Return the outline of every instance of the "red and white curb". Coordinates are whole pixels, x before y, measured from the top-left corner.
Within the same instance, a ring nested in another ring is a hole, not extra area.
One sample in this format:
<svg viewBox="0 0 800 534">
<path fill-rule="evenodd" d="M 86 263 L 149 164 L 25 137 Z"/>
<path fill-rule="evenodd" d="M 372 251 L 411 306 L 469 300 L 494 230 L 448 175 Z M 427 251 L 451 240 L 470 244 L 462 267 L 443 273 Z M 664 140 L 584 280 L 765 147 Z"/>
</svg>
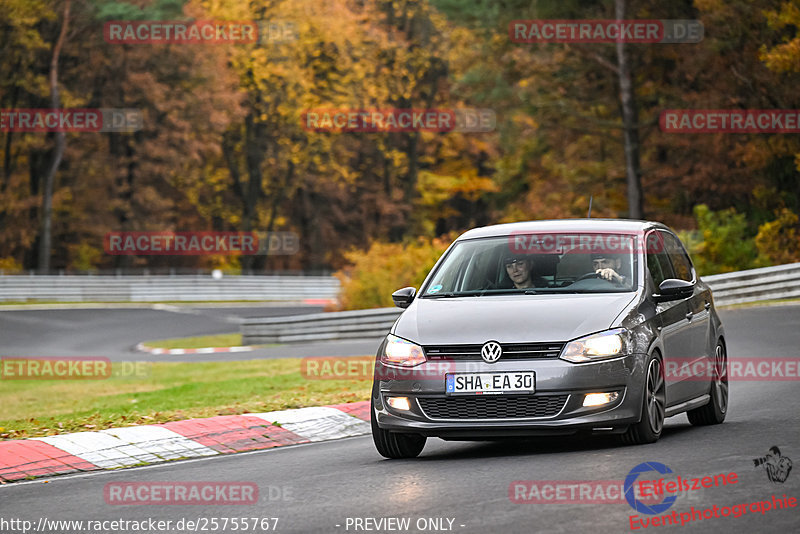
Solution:
<svg viewBox="0 0 800 534">
<path fill-rule="evenodd" d="M 153 425 L 146 425 L 0 442 L 0 483 L 23 479 L 85 471 L 122 468 L 175 460 L 235 453 L 303 443 L 325 441 L 370 433 L 368 401 L 336 405 L 260 413 L 186 420 Z"/>
<path fill-rule="evenodd" d="M 216 353 L 239 352 L 246 352 L 255 350 L 259 347 L 251 346 L 214 347 L 191 349 L 168 349 L 148 347 L 142 343 L 138 343 L 135 348 L 137 351 L 157 355 L 203 354 Z"/>
</svg>

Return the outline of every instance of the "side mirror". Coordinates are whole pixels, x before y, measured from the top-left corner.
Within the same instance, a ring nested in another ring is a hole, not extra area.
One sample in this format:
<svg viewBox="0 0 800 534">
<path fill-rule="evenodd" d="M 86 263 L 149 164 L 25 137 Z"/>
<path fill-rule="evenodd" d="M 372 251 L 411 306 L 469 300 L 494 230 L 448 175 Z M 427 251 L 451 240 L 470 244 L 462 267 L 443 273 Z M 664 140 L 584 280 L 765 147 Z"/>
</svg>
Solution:
<svg viewBox="0 0 800 534">
<path fill-rule="evenodd" d="M 392 298 L 395 305 L 400 308 L 408 308 L 413 300 L 415 296 L 416 292 L 416 288 L 412 287 L 406 287 L 396 291 L 392 294 Z"/>
<path fill-rule="evenodd" d="M 676 279 L 665 279 L 659 286 L 659 294 L 653 296 L 657 302 L 664 302 L 688 298 L 692 296 L 695 284 L 684 280 Z"/>
</svg>

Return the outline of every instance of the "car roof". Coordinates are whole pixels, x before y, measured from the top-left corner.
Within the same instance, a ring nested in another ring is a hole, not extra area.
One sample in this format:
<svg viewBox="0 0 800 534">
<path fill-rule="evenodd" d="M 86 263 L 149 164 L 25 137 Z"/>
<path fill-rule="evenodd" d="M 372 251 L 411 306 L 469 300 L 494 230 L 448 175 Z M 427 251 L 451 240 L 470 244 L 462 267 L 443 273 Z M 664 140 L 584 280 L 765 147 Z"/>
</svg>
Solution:
<svg viewBox="0 0 800 534">
<path fill-rule="evenodd" d="M 585 219 L 561 219 L 530 221 L 493 225 L 472 229 L 459 236 L 458 240 L 486 237 L 502 236 L 523 233 L 555 232 L 560 233 L 583 232 L 604 232 L 626 234 L 636 234 L 654 228 L 669 230 L 667 226 L 661 223 L 651 221 L 624 219 Z"/>
</svg>

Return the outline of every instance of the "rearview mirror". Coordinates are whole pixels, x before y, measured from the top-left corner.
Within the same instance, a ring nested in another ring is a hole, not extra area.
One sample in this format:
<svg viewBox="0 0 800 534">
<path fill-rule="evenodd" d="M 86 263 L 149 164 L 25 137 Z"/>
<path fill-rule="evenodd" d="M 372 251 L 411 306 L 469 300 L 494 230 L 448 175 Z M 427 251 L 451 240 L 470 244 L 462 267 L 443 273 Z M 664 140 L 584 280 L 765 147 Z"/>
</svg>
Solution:
<svg viewBox="0 0 800 534">
<path fill-rule="evenodd" d="M 691 297 L 693 293 L 695 284 L 688 281 L 677 279 L 665 279 L 659 286 L 659 294 L 653 296 L 657 302 L 662 302 L 683 299 Z"/>
<path fill-rule="evenodd" d="M 413 300 L 415 296 L 416 292 L 416 288 L 412 287 L 406 287 L 396 291 L 392 294 L 392 298 L 395 305 L 400 308 L 408 308 Z"/>
</svg>

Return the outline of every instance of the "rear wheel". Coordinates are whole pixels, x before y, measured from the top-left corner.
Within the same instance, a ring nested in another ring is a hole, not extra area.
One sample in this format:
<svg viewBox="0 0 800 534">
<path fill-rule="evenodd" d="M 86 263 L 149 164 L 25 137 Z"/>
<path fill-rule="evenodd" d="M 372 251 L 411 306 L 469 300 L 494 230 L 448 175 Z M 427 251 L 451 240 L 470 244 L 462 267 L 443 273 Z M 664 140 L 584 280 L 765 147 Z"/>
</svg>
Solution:
<svg viewBox="0 0 800 534">
<path fill-rule="evenodd" d="M 416 458 L 423 449 L 427 439 L 425 436 L 417 434 L 409 434 L 393 432 L 379 428 L 375 412 L 375 402 L 376 388 L 374 388 L 371 403 L 371 426 L 373 441 L 378 452 L 383 456 L 390 459 Z"/>
<path fill-rule="evenodd" d="M 666 402 L 665 383 L 661 361 L 659 357 L 654 357 L 649 361 L 645 377 L 645 384 L 641 419 L 638 423 L 631 425 L 625 433 L 621 435 L 622 442 L 629 444 L 642 444 L 653 443 L 660 438 L 664 423 Z"/>
<path fill-rule="evenodd" d="M 720 339 L 715 349 L 715 358 L 712 382 L 710 392 L 711 399 L 709 403 L 699 408 L 687 412 L 688 418 L 691 424 L 697 426 L 718 424 L 723 422 L 726 416 L 728 404 L 728 393 L 729 389 L 727 367 L 727 357 L 725 347 Z"/>
</svg>

